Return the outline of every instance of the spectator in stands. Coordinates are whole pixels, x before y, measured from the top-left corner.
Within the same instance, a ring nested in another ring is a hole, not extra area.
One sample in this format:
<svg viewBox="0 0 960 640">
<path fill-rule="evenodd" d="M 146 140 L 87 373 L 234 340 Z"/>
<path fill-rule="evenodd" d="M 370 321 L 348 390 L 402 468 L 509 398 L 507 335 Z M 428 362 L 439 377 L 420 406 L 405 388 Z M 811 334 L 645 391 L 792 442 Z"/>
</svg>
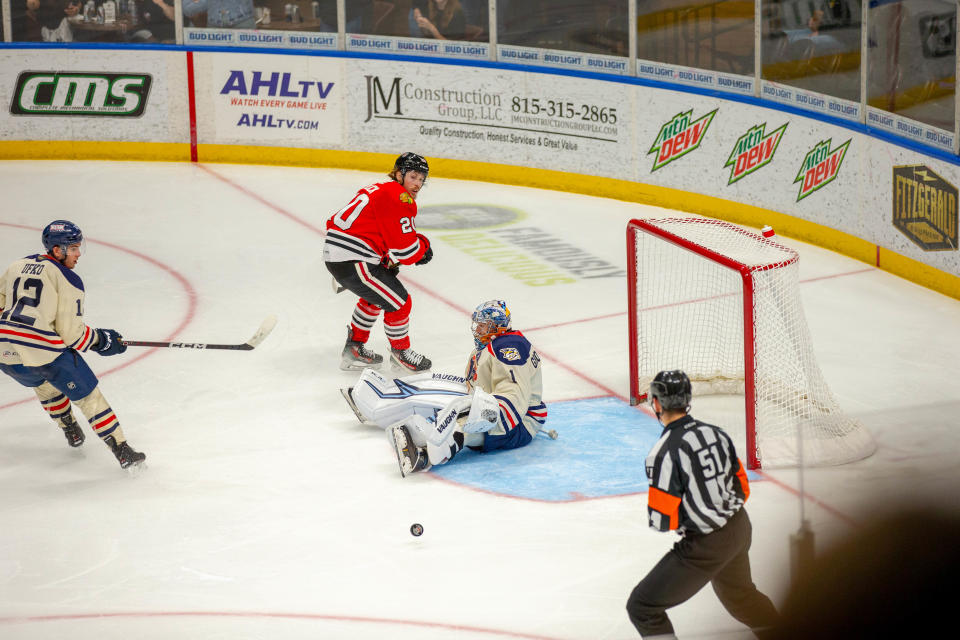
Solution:
<svg viewBox="0 0 960 640">
<path fill-rule="evenodd" d="M 42 28 L 39 17 L 40 0 L 14 0 L 11 4 L 11 26 L 12 40 L 20 42 L 27 41 L 42 41 Z"/>
<path fill-rule="evenodd" d="M 175 26 L 175 13 L 173 0 L 150 0 L 140 5 L 141 19 L 145 27 L 149 30 L 154 41 L 173 43 L 176 39 Z"/>
<path fill-rule="evenodd" d="M 350 0 L 346 5 L 346 25 L 346 33 L 369 34 L 373 31 L 374 21 L 373 0 Z"/>
<path fill-rule="evenodd" d="M 72 42 L 74 39 L 69 20 L 80 14 L 81 9 L 80 0 L 26 0 L 27 16 L 23 24 L 26 29 L 23 37 L 18 37 L 17 40 L 29 40 L 49 42 Z"/>
<path fill-rule="evenodd" d="M 414 6 L 411 11 L 410 18 L 411 36 L 417 37 L 452 40 L 464 40 L 466 32 L 466 21 L 464 11 L 459 0 L 428 0 L 424 11 L 420 7 Z"/>
<path fill-rule="evenodd" d="M 255 25 L 255 14 L 252 0 L 183 0 L 183 16 L 192 20 L 206 14 L 206 28 L 238 28 L 253 29 Z"/>
<path fill-rule="evenodd" d="M 134 0 L 136 7 L 136 17 L 133 32 L 129 34 L 128 40 L 132 42 L 150 42 L 175 43 L 176 39 L 175 26 L 175 15 L 174 0 Z"/>
</svg>

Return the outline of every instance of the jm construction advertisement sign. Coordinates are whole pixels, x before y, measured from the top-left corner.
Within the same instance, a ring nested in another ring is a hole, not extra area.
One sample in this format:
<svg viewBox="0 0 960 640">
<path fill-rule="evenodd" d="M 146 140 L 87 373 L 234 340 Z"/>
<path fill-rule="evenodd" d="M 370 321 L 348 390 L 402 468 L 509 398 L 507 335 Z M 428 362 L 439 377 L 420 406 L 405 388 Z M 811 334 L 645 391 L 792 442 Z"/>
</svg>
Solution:
<svg viewBox="0 0 960 640">
<path fill-rule="evenodd" d="M 425 154 L 451 157 L 452 148 L 460 158 L 485 161 L 500 157 L 504 163 L 606 175 L 613 169 L 624 173 L 613 177 L 631 177 L 632 155 L 630 133 L 633 128 L 630 89 L 623 85 L 576 77 L 559 84 L 553 76 L 459 67 L 452 73 L 430 64 L 400 65 L 378 63 L 350 71 L 349 139 L 378 141 L 378 152 L 384 144 L 422 149 Z"/>
</svg>

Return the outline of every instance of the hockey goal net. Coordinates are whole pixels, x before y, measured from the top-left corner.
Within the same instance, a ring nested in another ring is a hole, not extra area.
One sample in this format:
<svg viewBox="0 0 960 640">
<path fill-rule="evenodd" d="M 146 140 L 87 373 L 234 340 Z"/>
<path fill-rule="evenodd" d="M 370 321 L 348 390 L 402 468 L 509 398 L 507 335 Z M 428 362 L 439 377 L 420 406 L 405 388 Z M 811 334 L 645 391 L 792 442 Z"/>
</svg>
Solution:
<svg viewBox="0 0 960 640">
<path fill-rule="evenodd" d="M 799 294 L 798 253 L 774 240 L 723 221 L 703 218 L 632 219 L 627 229 L 631 404 L 645 400 L 650 381 L 659 370 L 683 369 L 692 380 L 694 396 L 709 394 L 743 394 L 745 399 L 747 462 L 748 468 L 842 464 L 871 455 L 875 447 L 869 432 L 840 409 L 817 364 Z"/>
</svg>

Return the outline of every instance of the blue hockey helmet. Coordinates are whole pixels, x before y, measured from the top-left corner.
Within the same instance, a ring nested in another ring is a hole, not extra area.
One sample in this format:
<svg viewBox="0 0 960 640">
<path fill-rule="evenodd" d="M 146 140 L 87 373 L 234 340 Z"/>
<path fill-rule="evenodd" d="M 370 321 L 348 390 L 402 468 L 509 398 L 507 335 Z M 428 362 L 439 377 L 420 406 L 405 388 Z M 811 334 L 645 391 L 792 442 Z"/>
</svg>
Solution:
<svg viewBox="0 0 960 640">
<path fill-rule="evenodd" d="M 42 232 L 42 243 L 47 252 L 52 255 L 53 248 L 59 246 L 63 252 L 64 256 L 66 256 L 68 246 L 75 244 L 84 244 L 84 239 L 83 234 L 79 227 L 70 221 L 64 220 L 55 220 L 47 225 Z"/>
<path fill-rule="evenodd" d="M 653 398 L 657 398 L 663 410 L 674 411 L 686 411 L 692 398 L 692 386 L 688 377 L 682 370 L 659 371 L 649 385 L 649 397 L 651 404 Z"/>
<path fill-rule="evenodd" d="M 511 313 L 503 300 L 490 300 L 479 305 L 472 314 L 472 332 L 477 349 L 483 348 L 493 337 L 508 332 L 511 328 Z"/>
</svg>

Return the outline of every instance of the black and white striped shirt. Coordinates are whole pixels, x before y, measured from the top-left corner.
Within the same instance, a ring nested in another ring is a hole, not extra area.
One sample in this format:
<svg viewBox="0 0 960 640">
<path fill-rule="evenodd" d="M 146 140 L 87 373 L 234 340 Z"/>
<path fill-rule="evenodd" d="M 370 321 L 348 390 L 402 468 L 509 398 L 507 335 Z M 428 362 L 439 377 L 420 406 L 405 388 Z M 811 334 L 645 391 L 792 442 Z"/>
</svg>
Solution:
<svg viewBox="0 0 960 640">
<path fill-rule="evenodd" d="M 710 533 L 722 527 L 743 505 L 749 495 L 749 486 L 744 468 L 736 453 L 732 440 L 723 430 L 716 426 L 700 422 L 688 415 L 669 423 L 646 458 L 646 471 L 649 482 L 648 499 L 649 527 L 659 531 L 677 530 L 681 534 L 688 532 Z"/>
</svg>

